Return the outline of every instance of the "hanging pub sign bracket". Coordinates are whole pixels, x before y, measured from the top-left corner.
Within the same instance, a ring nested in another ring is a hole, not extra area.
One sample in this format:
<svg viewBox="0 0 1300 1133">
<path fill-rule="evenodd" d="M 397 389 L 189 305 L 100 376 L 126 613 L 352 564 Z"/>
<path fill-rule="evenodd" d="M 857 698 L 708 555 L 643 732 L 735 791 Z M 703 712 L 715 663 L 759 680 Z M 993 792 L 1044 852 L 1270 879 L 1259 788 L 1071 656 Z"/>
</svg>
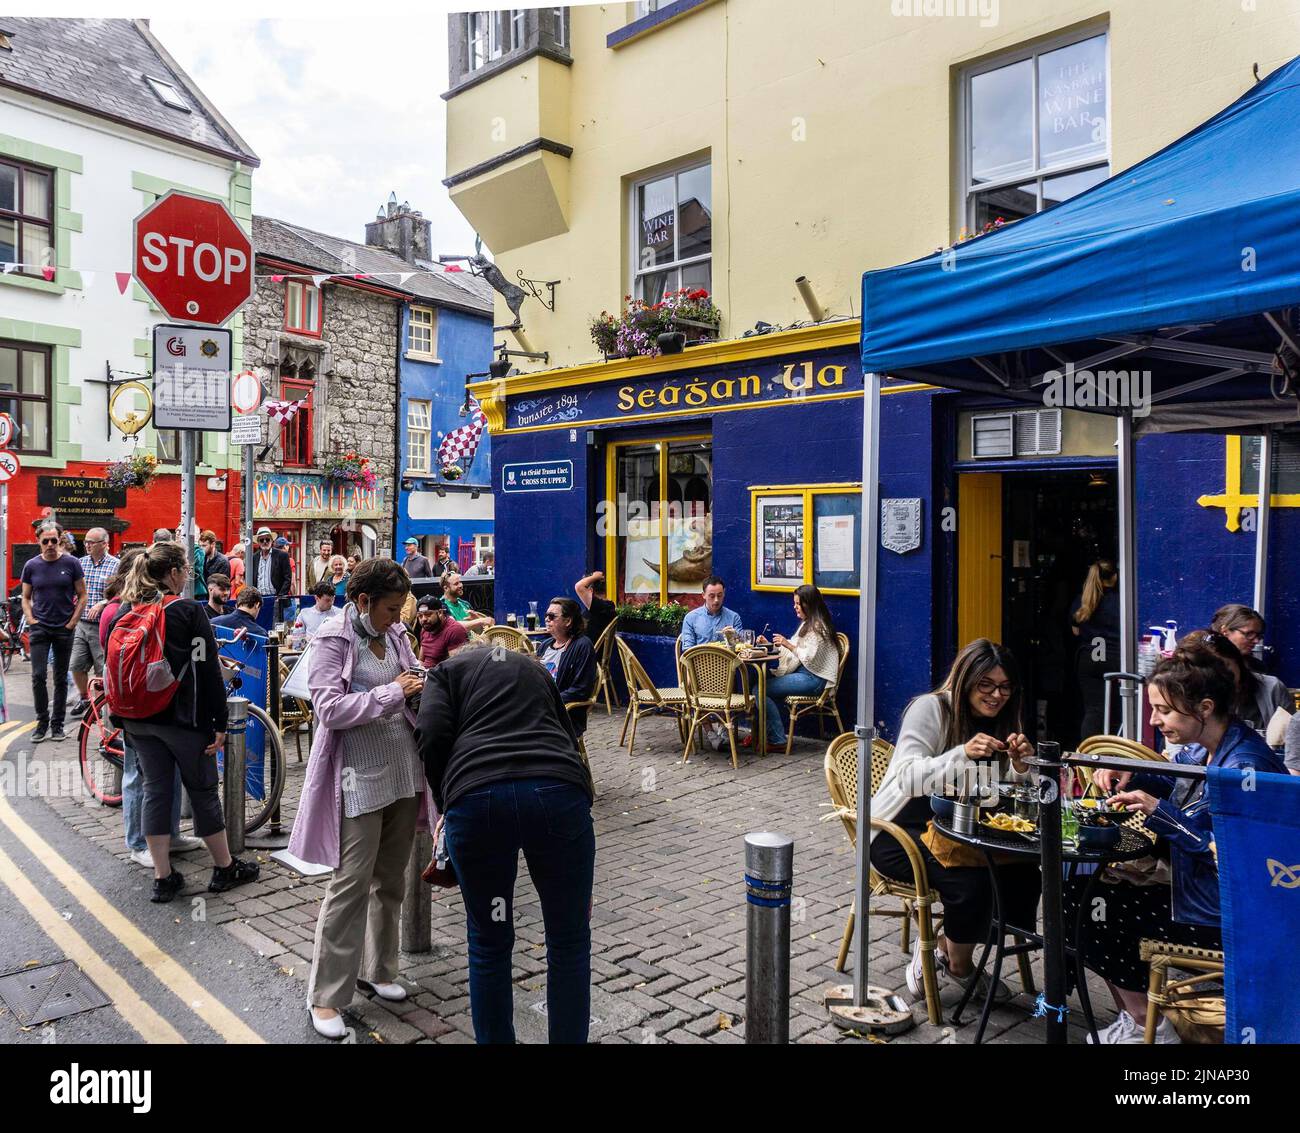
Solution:
<svg viewBox="0 0 1300 1133">
<path fill-rule="evenodd" d="M 547 281 L 530 279 L 523 276 L 522 269 L 517 269 L 517 277 L 519 281 L 527 291 L 553 314 L 555 309 L 555 289 L 562 280 Z M 543 298 L 541 290 L 543 287 L 548 289 L 548 298 Z"/>
<path fill-rule="evenodd" d="M 106 439 L 112 440 L 114 423 L 127 435 L 133 435 L 147 422 L 152 411 L 152 396 L 144 383 L 152 380 L 152 372 L 140 373 L 116 370 L 110 361 L 105 361 L 106 375 L 104 379 L 90 378 L 84 379 L 87 384 L 106 384 Z M 150 403 L 137 427 L 133 430 L 123 427 L 123 422 L 130 426 L 138 415 L 133 411 L 118 421 L 114 415 L 113 402 L 120 388 L 134 384 L 146 393 Z"/>
</svg>

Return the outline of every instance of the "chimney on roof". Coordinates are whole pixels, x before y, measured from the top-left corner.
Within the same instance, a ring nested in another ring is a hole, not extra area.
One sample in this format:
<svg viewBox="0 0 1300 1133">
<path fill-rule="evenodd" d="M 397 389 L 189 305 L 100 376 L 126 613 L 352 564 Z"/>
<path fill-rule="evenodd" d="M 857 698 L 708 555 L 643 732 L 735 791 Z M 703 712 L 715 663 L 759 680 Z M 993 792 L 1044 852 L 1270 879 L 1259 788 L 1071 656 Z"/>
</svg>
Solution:
<svg viewBox="0 0 1300 1133">
<path fill-rule="evenodd" d="M 374 221 L 367 223 L 365 227 L 365 240 L 367 245 L 384 249 L 400 257 L 409 263 L 431 259 L 431 221 L 423 217 L 421 212 L 410 207 L 409 202 L 398 205 L 395 193 L 391 193 L 387 204 Z"/>
</svg>

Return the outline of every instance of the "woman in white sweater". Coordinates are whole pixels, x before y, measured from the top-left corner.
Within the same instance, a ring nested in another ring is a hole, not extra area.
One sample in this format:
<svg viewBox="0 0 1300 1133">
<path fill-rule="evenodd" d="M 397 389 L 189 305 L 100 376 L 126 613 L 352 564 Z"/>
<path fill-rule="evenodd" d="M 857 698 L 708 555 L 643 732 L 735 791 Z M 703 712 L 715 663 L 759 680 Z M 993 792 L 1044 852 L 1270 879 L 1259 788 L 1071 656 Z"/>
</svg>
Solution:
<svg viewBox="0 0 1300 1133">
<path fill-rule="evenodd" d="M 1022 692 L 1016 662 L 1008 648 L 980 638 L 962 649 L 944 683 L 936 691 L 916 698 L 906 709 L 887 775 L 872 800 L 872 817 L 893 822 L 916 842 L 926 866 L 929 885 L 942 896 L 945 933 L 938 938 L 935 959 L 940 986 L 951 979 L 965 987 L 974 976 L 973 951 L 989 937 L 993 896 L 988 868 L 978 859 L 949 853 L 957 844 L 933 832 L 927 839 L 947 865 L 922 841 L 932 816 L 929 795 L 977 796 L 994 782 L 1024 776 L 1033 748 L 1021 731 Z M 1007 922 L 1030 930 L 1035 926 L 1042 879 L 1036 864 L 998 866 Z M 870 861 L 881 875 L 910 882 L 912 874 L 904 849 L 890 832 L 871 830 Z M 923 995 L 921 956 L 918 937 L 905 980 L 912 995 Z M 1000 984 L 995 996 L 1000 1000 L 1010 999 L 1010 990 Z"/>
<path fill-rule="evenodd" d="M 804 584 L 793 593 L 793 609 L 800 623 L 791 639 L 775 633 L 771 641 L 781 652 L 776 674 L 767 681 L 766 721 L 768 746 L 785 746 L 787 739 L 778 707 L 786 696 L 818 696 L 826 685 L 835 681 L 838 675 L 839 653 L 835 630 L 823 597 L 815 586 Z"/>
</svg>

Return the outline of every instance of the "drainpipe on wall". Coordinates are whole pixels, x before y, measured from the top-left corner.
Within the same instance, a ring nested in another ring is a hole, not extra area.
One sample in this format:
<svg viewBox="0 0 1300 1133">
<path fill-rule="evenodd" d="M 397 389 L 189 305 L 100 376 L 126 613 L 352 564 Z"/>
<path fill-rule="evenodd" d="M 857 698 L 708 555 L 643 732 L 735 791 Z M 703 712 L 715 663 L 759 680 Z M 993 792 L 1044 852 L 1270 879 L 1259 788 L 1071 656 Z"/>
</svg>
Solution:
<svg viewBox="0 0 1300 1133">
<path fill-rule="evenodd" d="M 403 314 L 406 305 L 404 301 L 396 304 L 396 316 L 395 380 L 396 384 L 395 413 L 393 501 L 392 554 L 395 561 L 400 562 L 399 527 L 403 494 L 401 489 L 403 460 L 401 435 L 403 412 L 403 392 L 402 369 L 403 347 Z"/>
</svg>

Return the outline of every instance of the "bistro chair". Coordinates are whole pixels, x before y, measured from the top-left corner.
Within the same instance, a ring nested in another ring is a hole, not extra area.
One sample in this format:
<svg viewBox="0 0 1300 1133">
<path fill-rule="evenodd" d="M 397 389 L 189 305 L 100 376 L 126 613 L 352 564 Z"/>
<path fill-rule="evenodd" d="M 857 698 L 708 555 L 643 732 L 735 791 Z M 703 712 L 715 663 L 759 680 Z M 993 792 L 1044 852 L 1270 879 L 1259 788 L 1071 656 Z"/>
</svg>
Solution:
<svg viewBox="0 0 1300 1133">
<path fill-rule="evenodd" d="M 613 706 L 621 706 L 617 690 L 613 683 L 611 665 L 614 649 L 614 637 L 617 619 L 609 623 L 595 643 L 594 649 L 597 671 L 597 681 L 593 695 L 598 700 L 603 697 L 608 714 L 612 716 Z"/>
<path fill-rule="evenodd" d="M 1080 754 L 1092 754 L 1167 763 L 1166 757 L 1138 742 L 1122 737 L 1106 735 L 1097 735 L 1082 740 L 1077 749 Z M 1141 833 L 1154 843 L 1157 836 L 1146 829 L 1146 815 L 1136 813 L 1122 824 Z M 1092 787 L 1093 773 L 1091 769 L 1076 767 L 1075 771 L 1086 793 Z"/>
<path fill-rule="evenodd" d="M 310 749 L 314 720 L 313 708 L 310 701 L 290 696 L 282 696 L 279 721 L 282 736 L 289 731 L 293 733 L 298 763 L 303 761 L 301 744 L 304 726 L 306 727 Z M 280 677 L 280 687 L 286 682 L 293 667 L 288 661 L 282 659 L 279 663 Z"/>
<path fill-rule="evenodd" d="M 687 702 L 685 690 L 681 687 L 658 689 L 640 662 L 622 637 L 615 633 L 614 640 L 622 664 L 629 697 L 629 703 L 620 739 L 620 746 L 627 742 L 629 758 L 633 754 L 637 722 L 644 715 L 670 715 L 676 720 L 682 743 L 686 738 L 685 729 Z M 631 736 L 627 736 L 629 722 L 631 726 Z"/>
<path fill-rule="evenodd" d="M 872 817 L 872 830 L 886 831 L 893 835 L 907 854 L 913 877 L 910 883 L 883 877 L 869 865 L 868 881 L 872 895 L 897 897 L 901 902 L 901 908 L 876 908 L 876 914 L 901 918 L 901 946 L 904 953 L 910 953 L 910 931 L 914 912 L 918 923 L 926 1005 L 930 1023 L 937 1026 L 943 1022 L 935 967 L 936 927 L 932 910 L 937 897 L 929 888 L 925 866 L 920 852 L 912 838 L 894 823 Z M 824 759 L 824 772 L 832 803 L 843 824 L 851 846 L 856 847 L 857 831 L 857 796 L 858 740 L 851 731 L 831 740 Z M 871 751 L 871 791 L 873 798 L 884 779 L 894 750 L 892 745 L 881 739 L 874 739 Z M 851 904 L 835 967 L 837 972 L 844 972 L 856 922 L 856 904 Z"/>
<path fill-rule="evenodd" d="M 1150 964 L 1147 1013 L 1144 1032 L 1144 1044 L 1153 1045 L 1161 1008 L 1185 1042 L 1223 1043 L 1226 1007 L 1221 983 L 1224 975 L 1225 955 L 1220 951 L 1144 938 L 1139 944 L 1140 957 Z M 1170 981 L 1170 968 L 1196 974 Z"/>
<path fill-rule="evenodd" d="M 733 769 L 738 769 L 735 730 L 736 717 L 743 715 L 757 715 L 757 706 L 750 691 L 747 667 L 732 650 L 723 645 L 707 644 L 690 648 L 681 654 L 680 662 L 690 717 L 683 763 L 687 761 L 694 748 L 696 730 L 710 718 L 720 723 L 727 731 Z"/>
<path fill-rule="evenodd" d="M 585 743 L 585 733 L 577 736 L 577 746 L 583 764 L 589 776 L 592 780 L 593 792 L 594 794 L 594 780 Z M 590 709 L 598 703 L 597 697 L 594 695 L 586 700 L 564 704 L 566 709 L 569 713 L 582 708 Z"/>
<path fill-rule="evenodd" d="M 494 625 L 481 632 L 484 639 L 494 644 L 499 644 L 507 649 L 535 657 L 536 650 L 531 640 L 524 633 L 513 627 L 506 625 Z"/>
<path fill-rule="evenodd" d="M 817 696 L 790 695 L 784 698 L 790 716 L 785 753 L 790 756 L 797 720 L 802 716 L 816 716 L 819 724 L 819 735 L 824 737 L 825 719 L 830 716 L 835 722 L 838 735 L 845 731 L 836 700 L 837 691 L 841 683 L 849 652 L 849 639 L 845 633 L 836 633 L 839 657 L 835 682 L 829 682 Z"/>
</svg>

